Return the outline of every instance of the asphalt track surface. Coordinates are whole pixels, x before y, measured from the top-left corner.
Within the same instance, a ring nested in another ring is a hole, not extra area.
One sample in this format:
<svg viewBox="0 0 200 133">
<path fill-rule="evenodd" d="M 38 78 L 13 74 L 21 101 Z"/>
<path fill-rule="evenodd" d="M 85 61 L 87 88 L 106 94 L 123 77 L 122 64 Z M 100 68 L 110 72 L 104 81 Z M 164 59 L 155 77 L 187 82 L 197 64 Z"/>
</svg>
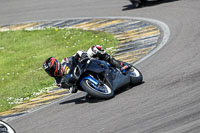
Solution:
<svg viewBox="0 0 200 133">
<path fill-rule="evenodd" d="M 62 19 L 80 17 L 94 17 L 117 16 L 140 17 L 155 19 L 164 22 L 169 26 L 170 32 L 170 37 L 166 45 L 151 57 L 136 65 L 143 73 L 145 83 L 120 93 L 113 99 L 105 101 L 87 101 L 82 98 L 85 94 L 79 93 L 66 98 L 49 106 L 29 114 L 23 117 L 10 121 L 9 124 L 13 126 L 18 133 L 52 133 L 56 132 L 61 133 L 147 133 L 196 133 L 200 132 L 200 59 L 200 24 L 200 0 L 184 0 L 174 1 L 164 0 L 159 4 L 151 5 L 138 9 L 131 9 L 129 1 L 123 0 L 95 0 L 91 1 L 87 0 L 45 0 L 41 1 L 37 0 L 20 0 L 16 1 L 6 0 L 1 0 L 0 9 L 0 23 L 1 25 L 34 21 Z"/>
</svg>

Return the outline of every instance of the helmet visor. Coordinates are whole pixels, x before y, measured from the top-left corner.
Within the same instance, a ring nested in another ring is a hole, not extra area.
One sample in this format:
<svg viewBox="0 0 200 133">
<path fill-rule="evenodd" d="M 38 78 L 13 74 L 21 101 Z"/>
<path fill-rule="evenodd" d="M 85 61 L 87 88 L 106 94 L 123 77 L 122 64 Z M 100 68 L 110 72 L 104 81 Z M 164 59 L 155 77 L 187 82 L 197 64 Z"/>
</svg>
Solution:
<svg viewBox="0 0 200 133">
<path fill-rule="evenodd" d="M 55 73 L 57 66 L 57 62 L 55 61 L 56 62 L 52 62 L 50 65 L 52 66 L 50 68 L 45 71 L 49 74 L 47 75 L 49 75 L 53 77 L 57 76 L 55 74 Z"/>
</svg>

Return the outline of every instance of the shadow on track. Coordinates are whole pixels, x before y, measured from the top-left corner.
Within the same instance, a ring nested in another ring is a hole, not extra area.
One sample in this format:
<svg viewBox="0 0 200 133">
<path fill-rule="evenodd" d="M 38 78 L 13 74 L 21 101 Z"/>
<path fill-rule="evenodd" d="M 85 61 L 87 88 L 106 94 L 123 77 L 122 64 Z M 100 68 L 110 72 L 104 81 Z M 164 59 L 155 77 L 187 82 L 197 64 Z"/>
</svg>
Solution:
<svg viewBox="0 0 200 133">
<path fill-rule="evenodd" d="M 145 83 L 145 81 L 141 81 L 143 82 L 137 85 L 131 86 L 129 86 L 125 88 L 119 89 L 119 90 L 115 92 L 115 96 L 125 92 L 129 90 L 134 89 L 136 87 L 141 85 Z"/>
<path fill-rule="evenodd" d="M 81 96 L 83 97 L 80 97 L 69 100 L 59 103 L 60 105 L 72 103 L 78 104 L 91 103 L 95 103 L 107 101 L 107 100 L 98 99 L 94 98 L 87 99 L 86 96 Z M 115 95 L 118 95 L 127 91 L 131 89 L 134 89 L 134 87 L 141 85 L 146 82 L 143 81 L 141 84 L 133 86 L 126 87 L 118 90 L 118 91 L 115 92 Z M 111 98 L 114 99 L 114 98 L 115 97 Z"/>
<path fill-rule="evenodd" d="M 85 98 L 85 96 L 84 96 L 82 97 L 81 97 L 69 100 L 65 101 L 61 103 L 60 104 L 60 105 L 65 104 L 73 103 L 78 104 L 91 103 L 96 103 L 106 101 L 104 100 L 97 99 L 93 98 L 89 99 Z"/>
<path fill-rule="evenodd" d="M 140 7 L 139 8 L 149 7 L 152 6 L 156 6 L 157 5 L 166 3 L 180 1 L 178 0 L 159 0 L 157 1 L 147 1 L 142 3 L 144 4 Z M 135 9 L 139 9 L 137 8 L 135 8 L 131 3 L 128 5 L 123 6 L 122 12 L 123 11 Z"/>
</svg>

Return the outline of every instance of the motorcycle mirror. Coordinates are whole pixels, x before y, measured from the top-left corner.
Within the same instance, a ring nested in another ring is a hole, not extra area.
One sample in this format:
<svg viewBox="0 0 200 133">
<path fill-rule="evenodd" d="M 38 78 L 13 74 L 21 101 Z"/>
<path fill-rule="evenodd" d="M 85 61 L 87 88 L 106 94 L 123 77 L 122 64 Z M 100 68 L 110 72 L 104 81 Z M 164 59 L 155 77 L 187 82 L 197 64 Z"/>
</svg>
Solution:
<svg viewBox="0 0 200 133">
<path fill-rule="evenodd" d="M 4 122 L 0 120 L 0 133 L 17 133 L 15 131 L 11 126 Z"/>
</svg>

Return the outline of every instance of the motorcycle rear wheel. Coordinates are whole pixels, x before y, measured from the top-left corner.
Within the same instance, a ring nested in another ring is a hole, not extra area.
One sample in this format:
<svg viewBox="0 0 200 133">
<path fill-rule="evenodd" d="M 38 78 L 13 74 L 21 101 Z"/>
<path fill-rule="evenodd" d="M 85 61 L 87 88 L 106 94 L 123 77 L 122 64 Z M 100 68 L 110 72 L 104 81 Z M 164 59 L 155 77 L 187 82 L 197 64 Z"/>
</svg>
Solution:
<svg viewBox="0 0 200 133">
<path fill-rule="evenodd" d="M 142 73 L 137 69 L 138 68 L 132 67 L 130 71 L 131 73 L 130 72 L 131 85 L 138 85 L 142 83 L 143 81 L 143 76 Z"/>
<path fill-rule="evenodd" d="M 104 83 L 102 83 L 101 87 L 97 86 L 95 86 L 89 79 L 85 79 L 81 82 L 81 86 L 83 89 L 85 91 L 90 95 L 93 97 L 100 99 L 109 99 L 114 97 L 114 92 L 109 86 Z"/>
</svg>

